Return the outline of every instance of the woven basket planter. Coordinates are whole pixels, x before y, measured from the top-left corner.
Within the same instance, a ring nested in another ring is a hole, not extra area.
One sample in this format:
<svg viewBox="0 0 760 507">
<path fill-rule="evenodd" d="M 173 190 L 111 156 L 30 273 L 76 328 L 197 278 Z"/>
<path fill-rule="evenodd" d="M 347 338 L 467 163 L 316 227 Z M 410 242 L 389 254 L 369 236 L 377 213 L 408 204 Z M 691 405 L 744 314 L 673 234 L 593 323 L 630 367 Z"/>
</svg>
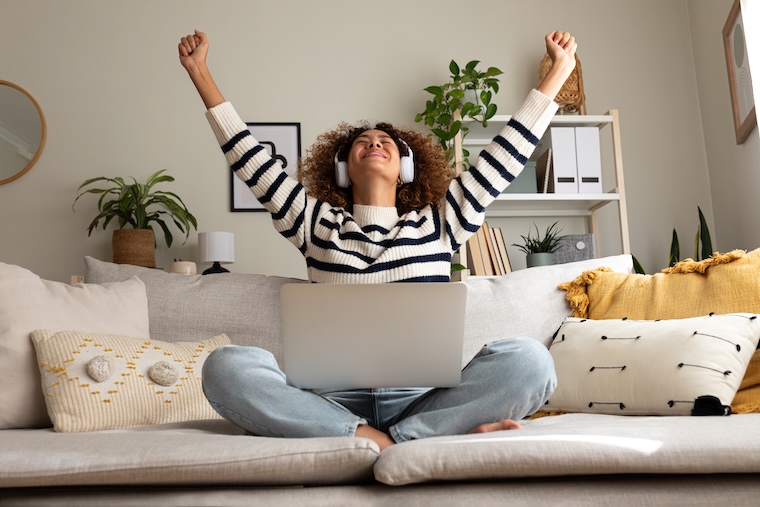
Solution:
<svg viewBox="0 0 760 507">
<path fill-rule="evenodd" d="M 555 102 L 559 105 L 559 114 L 572 113 L 586 115 L 586 101 L 583 81 L 582 66 L 579 58 L 575 54 L 576 65 L 574 70 L 565 82 L 555 98 Z M 551 67 L 551 61 L 548 55 L 544 55 L 539 67 L 538 80 L 539 83 L 543 80 Z"/>
<path fill-rule="evenodd" d="M 156 268 L 155 253 L 155 237 L 152 229 L 120 229 L 114 231 L 112 239 L 113 257 L 113 262 L 119 264 L 128 264 L 152 268 Z"/>
</svg>

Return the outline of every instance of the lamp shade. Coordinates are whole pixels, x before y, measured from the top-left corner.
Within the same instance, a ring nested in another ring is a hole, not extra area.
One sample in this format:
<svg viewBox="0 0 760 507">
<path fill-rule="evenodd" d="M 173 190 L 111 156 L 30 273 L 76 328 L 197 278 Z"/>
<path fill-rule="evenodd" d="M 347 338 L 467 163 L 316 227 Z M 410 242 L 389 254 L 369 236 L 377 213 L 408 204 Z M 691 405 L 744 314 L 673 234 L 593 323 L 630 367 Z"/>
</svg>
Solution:
<svg viewBox="0 0 760 507">
<path fill-rule="evenodd" d="M 200 232 L 198 235 L 198 255 L 200 263 L 211 263 L 218 262 L 223 264 L 234 263 L 234 234 L 230 232 Z"/>
</svg>

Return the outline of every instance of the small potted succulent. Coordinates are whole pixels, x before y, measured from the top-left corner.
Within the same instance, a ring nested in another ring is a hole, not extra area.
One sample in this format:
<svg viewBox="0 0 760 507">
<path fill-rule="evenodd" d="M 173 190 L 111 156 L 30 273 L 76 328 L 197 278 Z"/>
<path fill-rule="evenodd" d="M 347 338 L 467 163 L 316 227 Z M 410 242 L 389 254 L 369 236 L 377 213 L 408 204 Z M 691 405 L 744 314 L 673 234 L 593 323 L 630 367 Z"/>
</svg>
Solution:
<svg viewBox="0 0 760 507">
<path fill-rule="evenodd" d="M 522 235 L 523 244 L 513 244 L 526 254 L 527 267 L 550 265 L 555 264 L 555 252 L 560 248 L 560 237 L 558 236 L 562 229 L 557 229 L 558 222 L 554 222 L 551 226 L 548 227 L 542 238 L 535 222 L 536 236 L 532 238 L 530 229 L 527 237 Z"/>
<path fill-rule="evenodd" d="M 455 159 L 454 146 L 454 139 L 459 132 L 465 138 L 469 130 L 467 123 L 477 122 L 486 127 L 488 120 L 496 114 L 497 106 L 491 102 L 493 95 L 499 92 L 499 81 L 497 76 L 503 73 L 499 68 L 491 67 L 484 71 L 478 69 L 479 60 L 472 60 L 462 67 L 453 60 L 448 64 L 451 75 L 449 81 L 441 85 L 430 86 L 424 89 L 433 96 L 427 100 L 425 110 L 415 116 L 415 122 L 422 122 L 431 129 L 432 135 L 438 138 L 439 144 L 446 154 L 447 159 L 450 163 Z M 469 152 L 463 148 L 463 156 L 467 162 Z"/>
<path fill-rule="evenodd" d="M 148 267 L 155 267 L 155 234 L 151 223 L 157 224 L 162 230 L 166 244 L 170 247 L 173 241 L 173 235 L 164 219 L 170 219 L 179 230 L 185 234 L 185 241 L 188 239 L 191 227 L 197 230 L 197 220 L 187 208 L 181 198 L 173 192 L 160 191 L 153 188 L 156 184 L 175 181 L 173 177 L 162 173 L 166 170 L 161 170 L 151 175 L 143 185 L 133 178 L 130 184 L 120 177 L 113 178 L 99 177 L 88 179 L 79 186 L 77 195 L 71 209 L 84 194 L 100 195 L 98 202 L 98 213 L 88 227 L 88 236 L 97 228 L 101 220 L 104 231 L 113 218 L 118 222 L 118 229 L 113 232 L 113 263 L 133 264 Z M 111 185 L 106 188 L 94 188 L 90 186 L 98 182 L 106 182 Z"/>
</svg>

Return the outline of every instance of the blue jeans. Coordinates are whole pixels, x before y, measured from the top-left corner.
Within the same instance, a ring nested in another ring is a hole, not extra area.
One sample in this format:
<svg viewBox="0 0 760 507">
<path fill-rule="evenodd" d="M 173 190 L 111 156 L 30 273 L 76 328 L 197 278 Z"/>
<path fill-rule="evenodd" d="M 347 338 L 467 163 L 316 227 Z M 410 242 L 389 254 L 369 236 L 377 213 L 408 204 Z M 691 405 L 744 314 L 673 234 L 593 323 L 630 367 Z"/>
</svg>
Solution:
<svg viewBox="0 0 760 507">
<path fill-rule="evenodd" d="M 463 370 L 460 386 L 452 388 L 422 389 L 417 388 L 405 389 L 396 388 L 355 390 L 303 390 L 288 385 L 272 354 L 257 347 L 225 346 L 212 352 L 203 366 L 203 390 L 212 407 L 225 418 L 255 435 L 275 437 L 304 437 L 353 436 L 359 424 L 367 424 L 390 435 L 395 442 L 442 435 L 464 434 L 482 424 L 507 419 L 519 420 L 535 412 L 544 404 L 556 387 L 556 378 L 552 358 L 545 346 L 536 340 L 528 338 L 510 338 L 487 343 Z"/>
</svg>

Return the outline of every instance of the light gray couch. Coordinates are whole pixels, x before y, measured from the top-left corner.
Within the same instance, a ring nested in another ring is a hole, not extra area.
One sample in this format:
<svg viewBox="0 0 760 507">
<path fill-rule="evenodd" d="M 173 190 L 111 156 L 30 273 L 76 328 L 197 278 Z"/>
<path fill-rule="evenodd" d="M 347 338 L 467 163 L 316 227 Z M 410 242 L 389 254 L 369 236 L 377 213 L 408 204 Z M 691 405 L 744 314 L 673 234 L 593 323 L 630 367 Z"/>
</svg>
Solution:
<svg viewBox="0 0 760 507">
<path fill-rule="evenodd" d="M 760 493 L 760 413 L 724 417 L 632 417 L 592 414 L 568 414 L 524 421 L 525 430 L 433 438 L 395 445 L 381 454 L 373 442 L 359 438 L 278 439 L 251 436 L 224 420 L 215 419 L 83 433 L 57 433 L 52 428 L 0 430 L 0 505 L 416 505 L 688 505 L 759 505 Z M 90 283 L 121 281 L 136 275 L 146 284 L 151 338 L 166 341 L 200 340 L 225 332 L 235 344 L 264 346 L 280 358 L 279 287 L 302 280 L 243 274 L 184 276 L 86 258 L 85 279 Z M 631 256 L 614 257 L 524 270 L 500 277 L 469 278 L 464 364 L 486 341 L 509 336 L 531 336 L 547 344 L 570 310 L 558 285 L 600 265 L 631 272 Z"/>
</svg>

